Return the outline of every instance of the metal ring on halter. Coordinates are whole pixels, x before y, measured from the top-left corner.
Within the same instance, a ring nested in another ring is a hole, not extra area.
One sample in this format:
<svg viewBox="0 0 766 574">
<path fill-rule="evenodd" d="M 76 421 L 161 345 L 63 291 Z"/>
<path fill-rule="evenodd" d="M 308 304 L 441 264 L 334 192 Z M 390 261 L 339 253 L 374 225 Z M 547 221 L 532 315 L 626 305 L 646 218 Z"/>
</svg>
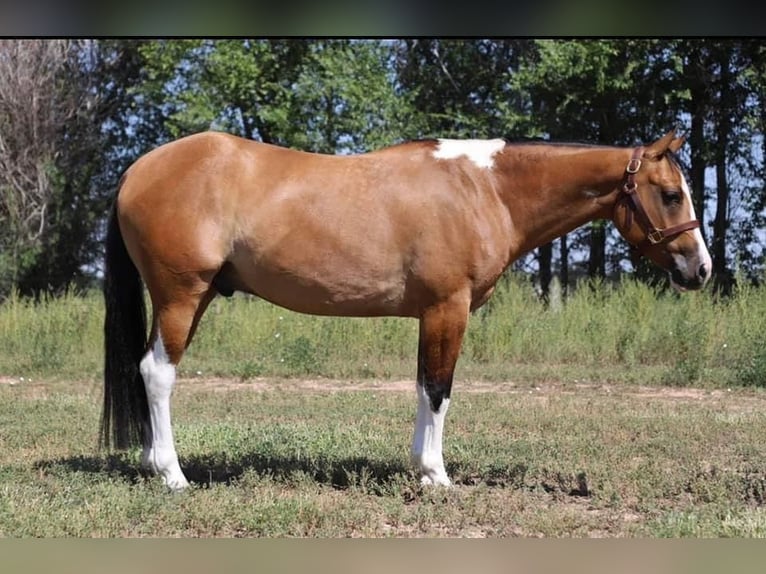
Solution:
<svg viewBox="0 0 766 574">
<path fill-rule="evenodd" d="M 626 169 L 627 174 L 634 174 L 638 172 L 642 164 L 641 158 L 633 157 L 630 160 Z"/>
</svg>

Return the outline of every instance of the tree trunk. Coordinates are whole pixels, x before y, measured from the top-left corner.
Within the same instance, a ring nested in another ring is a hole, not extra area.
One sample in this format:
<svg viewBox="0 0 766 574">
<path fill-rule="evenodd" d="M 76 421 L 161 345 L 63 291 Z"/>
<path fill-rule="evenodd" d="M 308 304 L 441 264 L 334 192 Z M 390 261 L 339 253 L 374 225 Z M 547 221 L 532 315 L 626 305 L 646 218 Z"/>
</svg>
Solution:
<svg viewBox="0 0 766 574">
<path fill-rule="evenodd" d="M 561 268 L 560 272 L 561 292 L 562 298 L 566 298 L 568 290 L 569 278 L 568 255 L 569 257 L 568 236 L 569 235 L 565 234 L 560 237 L 560 260 Z"/>
<path fill-rule="evenodd" d="M 588 276 L 592 279 L 601 279 L 605 278 L 606 228 L 603 221 L 595 221 L 590 226 L 590 251 L 588 263 Z"/>
<path fill-rule="evenodd" d="M 732 109 L 731 74 L 730 63 L 725 51 L 720 51 L 720 101 L 717 107 L 718 111 L 716 125 L 717 139 L 716 137 L 715 159 L 717 182 L 716 190 L 717 204 L 713 227 L 712 258 L 714 283 L 716 290 L 727 295 L 731 290 L 733 279 L 726 263 L 726 254 L 729 202 L 730 193 L 727 174 L 727 150 L 731 133 L 731 125 L 730 114 Z"/>
<path fill-rule="evenodd" d="M 544 302 L 548 305 L 550 292 L 550 286 L 552 278 L 552 251 L 553 243 L 548 243 L 538 248 L 539 277 L 541 296 Z"/>
<path fill-rule="evenodd" d="M 701 53 L 695 49 L 689 56 L 686 67 L 685 75 L 690 78 L 695 78 L 689 83 L 690 95 L 689 111 L 691 116 L 691 128 L 689 138 L 689 142 L 691 150 L 690 186 L 696 215 L 701 224 L 700 229 L 705 240 L 705 215 L 704 210 L 706 157 L 705 150 L 704 123 L 709 107 L 703 79 L 705 71 L 701 61 Z"/>
</svg>

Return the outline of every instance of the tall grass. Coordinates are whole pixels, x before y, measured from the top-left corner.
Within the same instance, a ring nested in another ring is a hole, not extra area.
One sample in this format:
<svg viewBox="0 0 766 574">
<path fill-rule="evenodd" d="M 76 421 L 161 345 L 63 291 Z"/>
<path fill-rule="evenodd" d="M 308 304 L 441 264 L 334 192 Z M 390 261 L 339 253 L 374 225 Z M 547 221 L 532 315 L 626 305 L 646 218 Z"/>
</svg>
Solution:
<svg viewBox="0 0 766 574">
<path fill-rule="evenodd" d="M 766 350 L 761 340 L 766 328 L 766 288 L 743 285 L 731 298 L 719 300 L 709 292 L 677 294 L 626 280 L 617 285 L 594 283 L 581 286 L 563 303 L 545 307 L 527 281 L 514 276 L 502 281 L 490 302 L 472 316 L 456 376 L 473 379 L 583 379 L 594 378 L 644 383 L 766 386 Z M 395 318 L 355 319 L 311 316 L 294 313 L 253 297 L 237 296 L 230 299 L 217 298 L 206 312 L 195 339 L 180 366 L 181 376 L 222 376 L 246 379 L 258 376 L 300 376 L 370 378 L 409 378 L 414 377 L 418 328 L 416 320 Z M 13 296 L 0 303 L 0 375 L 10 377 L 100 378 L 102 366 L 102 336 L 103 304 L 99 293 L 69 294 L 36 302 Z"/>
<path fill-rule="evenodd" d="M 100 296 L 94 293 L 83 296 L 68 293 L 60 298 L 45 298 L 36 302 L 13 294 L 0 305 L 0 375 L 24 377 L 52 376 L 93 378 L 100 376 L 103 346 L 102 334 L 103 306 Z"/>
</svg>

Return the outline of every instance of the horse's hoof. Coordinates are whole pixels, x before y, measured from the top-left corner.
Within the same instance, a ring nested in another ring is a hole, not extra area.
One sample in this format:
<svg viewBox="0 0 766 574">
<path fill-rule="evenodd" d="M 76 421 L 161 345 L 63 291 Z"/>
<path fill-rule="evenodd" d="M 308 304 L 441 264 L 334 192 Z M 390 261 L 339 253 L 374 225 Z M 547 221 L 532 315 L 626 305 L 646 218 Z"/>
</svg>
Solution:
<svg viewBox="0 0 766 574">
<path fill-rule="evenodd" d="M 438 486 L 449 487 L 454 486 L 446 474 L 441 475 L 439 474 L 432 475 L 434 476 L 424 475 L 422 476 L 420 481 L 422 486 Z"/>
</svg>

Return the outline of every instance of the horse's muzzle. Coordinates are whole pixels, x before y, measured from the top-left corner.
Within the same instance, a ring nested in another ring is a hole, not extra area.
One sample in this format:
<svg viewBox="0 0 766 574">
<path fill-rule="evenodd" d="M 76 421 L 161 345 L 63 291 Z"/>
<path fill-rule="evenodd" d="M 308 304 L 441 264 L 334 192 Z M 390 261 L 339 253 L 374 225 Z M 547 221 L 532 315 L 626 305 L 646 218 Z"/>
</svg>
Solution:
<svg viewBox="0 0 766 574">
<path fill-rule="evenodd" d="M 702 262 L 697 268 L 695 274 L 691 276 L 677 268 L 673 269 L 670 273 L 670 276 L 673 286 L 680 290 L 700 290 L 706 283 L 710 276 L 710 270 L 706 264 Z"/>
</svg>

